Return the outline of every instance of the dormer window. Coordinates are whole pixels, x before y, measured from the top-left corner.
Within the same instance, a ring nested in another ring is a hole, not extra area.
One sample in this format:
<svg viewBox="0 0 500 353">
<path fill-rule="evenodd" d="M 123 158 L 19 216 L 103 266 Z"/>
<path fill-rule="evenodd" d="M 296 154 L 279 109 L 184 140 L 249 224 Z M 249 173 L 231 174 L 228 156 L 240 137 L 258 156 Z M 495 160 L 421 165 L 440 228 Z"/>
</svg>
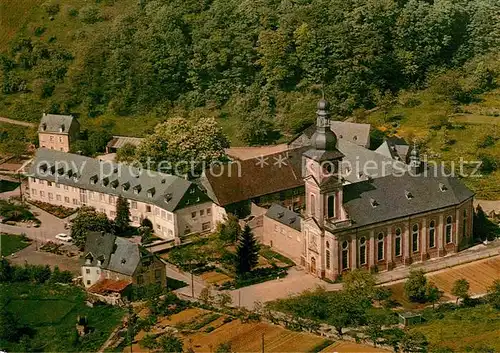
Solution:
<svg viewBox="0 0 500 353">
<path fill-rule="evenodd" d="M 445 184 L 441 183 L 439 183 L 439 188 L 441 192 L 444 192 L 448 190 L 447 186 Z"/>
<path fill-rule="evenodd" d="M 166 195 L 165 193 L 164 200 L 166 203 L 170 202 L 172 198 L 172 194 L 171 193 L 167 193 Z"/>
<path fill-rule="evenodd" d="M 102 184 L 103 186 L 107 186 L 109 182 L 109 179 L 110 178 L 106 177 L 102 179 Z"/>
<path fill-rule="evenodd" d="M 44 173 L 47 171 L 48 167 L 48 165 L 44 163 L 45 164 L 41 164 L 39 168 L 40 171 Z"/>
<path fill-rule="evenodd" d="M 118 172 L 118 168 L 116 165 L 113 169 L 113 173 L 117 173 Z"/>
<path fill-rule="evenodd" d="M 139 192 L 140 192 L 142 188 L 141 185 L 136 185 L 135 187 L 134 185 L 133 191 L 134 189 L 134 194 L 139 194 Z"/>
<path fill-rule="evenodd" d="M 111 184 L 112 188 L 115 189 L 118 187 L 119 183 L 117 179 L 116 179 L 112 181 Z"/>
<path fill-rule="evenodd" d="M 70 178 L 72 177 L 73 173 L 71 169 L 69 169 L 66 173 L 67 177 Z"/>
<path fill-rule="evenodd" d="M 191 188 L 190 191 L 191 194 L 194 194 L 195 193 L 195 189 L 193 188 Z"/>
<path fill-rule="evenodd" d="M 61 167 L 57 169 L 57 173 L 60 175 L 63 175 L 64 173 L 64 169 L 65 168 Z"/>
<path fill-rule="evenodd" d="M 166 179 L 162 178 L 164 179 L 161 179 L 161 183 L 164 184 L 166 183 Z"/>
<path fill-rule="evenodd" d="M 42 131 L 46 131 L 47 127 L 47 125 L 48 124 L 44 123 L 42 125 Z"/>
<path fill-rule="evenodd" d="M 76 173 L 72 175 L 72 178 L 74 182 L 77 182 L 79 179 L 77 174 Z"/>
<path fill-rule="evenodd" d="M 277 218 L 282 218 L 284 216 L 284 212 L 278 212 L 277 216 L 279 217 Z"/>
<path fill-rule="evenodd" d="M 55 166 L 51 166 L 50 169 L 50 174 L 53 175 L 55 174 Z"/>
<path fill-rule="evenodd" d="M 98 176 L 97 175 L 93 175 L 90 179 L 90 183 L 92 184 L 96 184 L 98 180 Z"/>
<path fill-rule="evenodd" d="M 411 192 L 406 190 L 405 193 L 406 198 L 409 200 L 413 199 L 414 196 L 413 195 Z"/>
<path fill-rule="evenodd" d="M 379 204 L 375 199 L 371 198 L 370 201 L 371 206 L 374 208 L 377 208 L 375 207 L 379 206 Z"/>
<path fill-rule="evenodd" d="M 59 131 L 62 132 L 66 131 L 65 130 L 65 126 L 66 125 L 62 124 L 61 123 Z"/>
<path fill-rule="evenodd" d="M 362 172 L 358 172 L 358 179 L 361 179 L 363 177 L 363 173 Z"/>
<path fill-rule="evenodd" d="M 296 218 L 297 217 L 292 217 L 289 219 L 289 223 L 292 224 L 295 222 Z"/>
<path fill-rule="evenodd" d="M 127 182 L 123 184 L 122 187 L 123 190 L 126 191 L 130 188 L 130 184 L 131 183 Z"/>
<path fill-rule="evenodd" d="M 149 189 L 148 188 L 147 193 L 148 197 L 151 198 L 155 195 L 155 189 L 154 187 Z"/>
</svg>

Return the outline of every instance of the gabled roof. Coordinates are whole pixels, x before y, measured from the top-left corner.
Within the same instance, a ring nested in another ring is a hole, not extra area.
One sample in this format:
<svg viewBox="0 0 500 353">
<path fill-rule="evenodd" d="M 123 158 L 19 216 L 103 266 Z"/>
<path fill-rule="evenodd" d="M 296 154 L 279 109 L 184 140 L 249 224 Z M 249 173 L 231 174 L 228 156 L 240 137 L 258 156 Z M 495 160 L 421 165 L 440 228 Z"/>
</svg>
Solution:
<svg viewBox="0 0 500 353">
<path fill-rule="evenodd" d="M 90 266 L 98 266 L 97 260 L 103 258 L 100 267 L 111 271 L 127 275 L 132 277 L 140 262 L 142 257 L 140 245 L 125 238 L 121 238 L 114 235 L 101 232 L 89 232 L 87 236 L 83 258 L 83 264 L 88 257 L 92 259 Z"/>
<path fill-rule="evenodd" d="M 200 181 L 210 197 L 221 206 L 225 206 L 234 203 L 294 188 L 299 187 L 304 185 L 301 172 L 302 164 L 302 153 L 310 147 L 305 147 L 246 160 L 214 166 L 210 169 L 205 170 L 204 174 Z"/>
<path fill-rule="evenodd" d="M 364 124 L 341 121 L 331 120 L 330 123 L 331 130 L 336 134 L 338 140 L 343 140 L 351 142 L 361 146 L 369 146 L 370 142 L 370 134 L 371 124 Z M 316 130 L 316 126 L 313 124 L 307 128 L 297 135 L 288 143 L 289 145 L 299 137 L 303 135 L 310 139 Z"/>
<path fill-rule="evenodd" d="M 457 205 L 465 201 L 475 195 L 458 179 L 453 177 L 435 176 L 420 174 L 416 176 L 406 174 L 400 177 L 393 175 L 362 182 L 346 185 L 343 193 L 344 207 L 356 227 L 386 221 L 392 219 L 410 216 L 425 212 Z M 447 187 L 445 191 L 441 191 L 440 183 Z M 407 197 L 409 191 L 412 197 Z"/>
<path fill-rule="evenodd" d="M 29 172 L 30 176 L 75 187 L 117 196 L 120 195 L 128 199 L 135 200 L 155 205 L 171 212 L 184 207 L 208 201 L 209 197 L 198 190 L 191 192 L 192 189 L 198 189 L 196 185 L 185 179 L 175 176 L 143 169 L 138 169 L 125 164 L 113 163 L 109 161 L 99 161 L 89 157 L 43 148 L 39 148 Z M 149 195 L 148 190 L 156 190 L 153 194 Z M 169 195 L 168 202 L 165 196 Z"/>
<path fill-rule="evenodd" d="M 270 208 L 266 211 L 266 216 L 282 224 L 292 228 L 298 231 L 301 231 L 301 224 L 302 220 L 300 215 L 278 204 L 272 204 Z"/>
<path fill-rule="evenodd" d="M 90 257 L 91 261 L 90 266 L 97 266 L 97 261 L 103 259 L 101 266 L 105 268 L 108 266 L 114 246 L 115 242 L 116 236 L 111 234 L 100 232 L 88 232 L 86 240 L 84 254 L 84 260 Z"/>
<path fill-rule="evenodd" d="M 47 114 L 43 114 L 41 121 L 39 125 L 39 131 L 42 132 L 57 133 L 68 134 L 70 129 L 73 124 L 79 124 L 75 117 L 68 115 Z"/>
<path fill-rule="evenodd" d="M 133 146 L 138 146 L 143 140 L 143 138 L 134 137 L 122 136 L 113 136 L 112 140 L 108 142 L 107 147 L 109 148 L 113 148 L 117 149 L 121 148 L 126 145 L 129 144 Z"/>
</svg>

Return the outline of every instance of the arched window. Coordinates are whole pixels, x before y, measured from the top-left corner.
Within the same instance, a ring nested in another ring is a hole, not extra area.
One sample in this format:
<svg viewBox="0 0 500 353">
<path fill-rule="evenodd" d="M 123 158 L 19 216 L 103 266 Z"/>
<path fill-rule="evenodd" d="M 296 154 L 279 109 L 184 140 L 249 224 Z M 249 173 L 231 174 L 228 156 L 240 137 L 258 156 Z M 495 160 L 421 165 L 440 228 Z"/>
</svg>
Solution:
<svg viewBox="0 0 500 353">
<path fill-rule="evenodd" d="M 359 242 L 359 257 L 360 265 L 365 265 L 366 263 L 366 238 L 364 237 L 362 237 Z"/>
<path fill-rule="evenodd" d="M 379 233 L 377 237 L 377 260 L 380 261 L 384 259 L 384 235 L 383 233 Z"/>
<path fill-rule="evenodd" d="M 395 256 L 401 256 L 401 232 L 402 234 L 401 228 L 397 228 L 395 232 L 396 237 L 395 238 Z"/>
<path fill-rule="evenodd" d="M 414 224 L 412 230 L 412 250 L 413 252 L 417 252 L 419 248 L 419 228 L 418 224 Z"/>
<path fill-rule="evenodd" d="M 312 217 L 315 217 L 316 213 L 315 202 L 315 196 L 316 195 L 312 194 L 310 196 L 310 212 Z"/>
<path fill-rule="evenodd" d="M 463 211 L 463 215 L 462 234 L 464 237 L 467 237 L 467 210 L 464 209 Z"/>
<path fill-rule="evenodd" d="M 328 219 L 329 218 L 335 217 L 335 199 L 334 195 L 330 195 L 327 199 Z"/>
<path fill-rule="evenodd" d="M 434 248 L 435 246 L 435 222 L 433 219 L 430 223 L 429 228 L 429 248 Z"/>
<path fill-rule="evenodd" d="M 447 244 L 452 242 L 452 216 L 448 216 L 446 220 L 445 232 L 445 236 L 446 242 Z"/>
<path fill-rule="evenodd" d="M 330 269 L 331 265 L 330 253 L 329 246 L 330 245 L 328 241 L 326 241 L 326 248 L 325 252 L 326 262 L 326 268 L 329 269 Z"/>
<path fill-rule="evenodd" d="M 342 269 L 344 270 L 349 268 L 349 255 L 348 242 L 346 241 L 345 240 L 342 244 Z"/>
</svg>

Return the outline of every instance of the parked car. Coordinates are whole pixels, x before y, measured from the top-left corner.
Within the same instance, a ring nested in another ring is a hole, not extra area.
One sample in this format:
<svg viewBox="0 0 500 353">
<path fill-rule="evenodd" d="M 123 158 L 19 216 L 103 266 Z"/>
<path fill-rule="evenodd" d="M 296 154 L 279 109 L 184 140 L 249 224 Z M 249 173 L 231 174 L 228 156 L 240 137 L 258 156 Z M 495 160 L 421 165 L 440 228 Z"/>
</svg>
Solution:
<svg viewBox="0 0 500 353">
<path fill-rule="evenodd" d="M 68 234 L 64 233 L 60 233 L 56 235 L 55 238 L 59 240 L 67 242 L 71 242 L 72 240 L 72 239 Z"/>
</svg>

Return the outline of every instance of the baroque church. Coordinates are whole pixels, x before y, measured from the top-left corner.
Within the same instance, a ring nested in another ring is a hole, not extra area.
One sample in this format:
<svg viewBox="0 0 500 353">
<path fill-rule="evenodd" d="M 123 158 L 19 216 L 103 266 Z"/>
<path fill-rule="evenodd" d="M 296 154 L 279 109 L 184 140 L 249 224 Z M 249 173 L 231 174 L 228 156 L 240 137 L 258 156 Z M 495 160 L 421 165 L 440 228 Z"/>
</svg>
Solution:
<svg viewBox="0 0 500 353">
<path fill-rule="evenodd" d="M 370 175 L 366 172 L 365 167 L 348 160 L 358 158 L 351 153 L 346 156 L 351 147 L 348 142 L 341 143 L 331 128 L 328 101 L 320 100 L 317 107 L 316 129 L 310 140 L 310 145 L 301 149 L 301 175 L 304 185 L 304 210 L 299 213 L 276 203 L 268 209 L 263 219 L 263 242 L 292 259 L 318 277 L 335 280 L 342 272 L 357 268 L 364 268 L 374 271 L 383 271 L 457 252 L 467 246 L 472 235 L 473 194 L 458 178 L 446 176 L 422 163 L 416 146 L 410 151 L 408 164 L 383 172 Z M 356 181 L 346 175 L 353 173 L 358 176 Z M 345 161 L 349 165 L 352 170 L 346 170 Z M 373 167 L 376 171 L 381 169 L 378 165 Z M 365 158 L 365 164 L 370 162 L 370 158 Z"/>
</svg>

